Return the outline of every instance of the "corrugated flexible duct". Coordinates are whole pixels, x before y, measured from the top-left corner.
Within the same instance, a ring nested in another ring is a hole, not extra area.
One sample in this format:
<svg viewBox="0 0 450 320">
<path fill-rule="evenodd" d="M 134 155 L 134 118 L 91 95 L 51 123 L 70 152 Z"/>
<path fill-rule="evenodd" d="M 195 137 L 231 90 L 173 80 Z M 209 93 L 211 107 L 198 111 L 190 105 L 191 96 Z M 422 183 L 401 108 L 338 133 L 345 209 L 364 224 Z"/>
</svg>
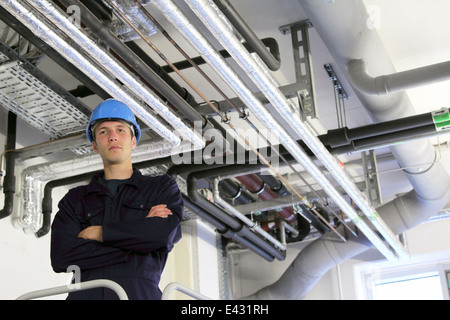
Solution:
<svg viewBox="0 0 450 320">
<path fill-rule="evenodd" d="M 349 61 L 364 58 L 368 63 L 370 74 L 382 73 L 387 74 L 396 73 L 392 63 L 376 31 L 367 28 L 368 15 L 362 0 L 342 0 L 328 5 L 321 1 L 313 0 L 299 0 L 317 31 L 333 56 L 343 75 L 348 78 L 346 67 Z M 376 209 L 394 233 L 399 234 L 425 221 L 444 207 L 450 196 L 450 179 L 442 164 L 435 161 L 435 151 L 430 142 L 419 141 L 406 143 L 390 148 L 401 167 L 413 168 L 404 171 L 414 189 L 406 194 Z M 327 271 L 339 264 L 369 249 L 372 245 L 362 235 L 357 238 L 350 237 L 346 243 L 339 243 L 330 232 L 310 244 L 302 250 L 278 281 L 245 298 L 246 299 L 302 299 Z M 374 122 L 390 120 L 415 114 L 411 101 L 404 92 L 380 96 L 367 95 L 355 89 L 355 92 L 369 113 Z"/>
</svg>

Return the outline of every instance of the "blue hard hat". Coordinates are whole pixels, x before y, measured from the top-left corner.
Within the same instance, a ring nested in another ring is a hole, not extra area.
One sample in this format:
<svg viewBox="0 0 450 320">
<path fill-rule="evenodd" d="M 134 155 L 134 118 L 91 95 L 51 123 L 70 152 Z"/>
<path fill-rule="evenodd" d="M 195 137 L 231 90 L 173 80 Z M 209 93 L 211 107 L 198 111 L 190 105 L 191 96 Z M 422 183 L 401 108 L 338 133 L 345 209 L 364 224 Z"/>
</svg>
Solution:
<svg viewBox="0 0 450 320">
<path fill-rule="evenodd" d="M 140 127 L 137 123 L 136 119 L 134 115 L 127 105 L 117 100 L 111 99 L 107 99 L 101 103 L 96 107 L 92 113 L 88 124 L 86 128 L 86 133 L 89 140 L 92 144 L 93 138 L 93 134 L 91 128 L 93 123 L 99 120 L 105 120 L 103 121 L 112 120 L 110 121 L 118 120 L 125 121 L 131 125 L 134 126 L 134 130 L 136 138 L 136 143 L 138 143 L 140 139 L 141 133 Z"/>
</svg>

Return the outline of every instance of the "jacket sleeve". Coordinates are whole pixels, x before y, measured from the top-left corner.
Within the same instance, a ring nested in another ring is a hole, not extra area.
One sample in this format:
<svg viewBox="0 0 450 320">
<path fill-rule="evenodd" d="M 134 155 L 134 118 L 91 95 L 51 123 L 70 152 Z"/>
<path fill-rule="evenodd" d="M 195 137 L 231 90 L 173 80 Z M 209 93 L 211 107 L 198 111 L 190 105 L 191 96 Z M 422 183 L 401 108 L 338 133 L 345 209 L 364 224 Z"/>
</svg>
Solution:
<svg viewBox="0 0 450 320">
<path fill-rule="evenodd" d="M 166 180 L 159 190 L 158 195 L 158 204 L 166 204 L 173 214 L 166 218 L 156 217 L 124 221 L 117 223 L 111 223 L 103 225 L 103 240 L 104 244 L 122 249 L 146 253 L 155 250 L 166 252 L 171 251 L 175 243 L 181 239 L 181 224 L 183 212 L 183 199 L 176 183 L 174 179 L 166 175 Z"/>
<path fill-rule="evenodd" d="M 60 202 L 58 206 L 59 210 L 56 215 L 52 224 L 51 241 L 51 261 L 52 267 L 55 272 L 67 272 L 67 268 L 72 265 L 76 265 L 83 270 L 102 267 L 119 263 L 126 262 L 129 251 L 122 250 L 118 248 L 110 247 L 98 242 L 91 240 L 86 240 L 78 237 L 79 232 L 84 228 L 75 216 L 74 211 L 73 201 L 67 194 Z"/>
</svg>

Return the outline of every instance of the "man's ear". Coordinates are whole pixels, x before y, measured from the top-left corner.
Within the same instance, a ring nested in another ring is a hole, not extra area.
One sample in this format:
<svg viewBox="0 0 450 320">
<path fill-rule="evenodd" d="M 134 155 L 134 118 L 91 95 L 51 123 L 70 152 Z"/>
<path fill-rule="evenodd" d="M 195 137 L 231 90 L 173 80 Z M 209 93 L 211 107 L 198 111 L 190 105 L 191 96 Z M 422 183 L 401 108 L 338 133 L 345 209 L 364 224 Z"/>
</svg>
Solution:
<svg viewBox="0 0 450 320">
<path fill-rule="evenodd" d="M 98 152 L 97 146 L 95 141 L 92 141 L 92 143 L 93 149 L 95 153 L 99 153 Z"/>
<path fill-rule="evenodd" d="M 132 140 L 132 149 L 136 149 L 135 148 L 137 144 L 137 141 L 136 136 L 133 135 Z"/>
</svg>

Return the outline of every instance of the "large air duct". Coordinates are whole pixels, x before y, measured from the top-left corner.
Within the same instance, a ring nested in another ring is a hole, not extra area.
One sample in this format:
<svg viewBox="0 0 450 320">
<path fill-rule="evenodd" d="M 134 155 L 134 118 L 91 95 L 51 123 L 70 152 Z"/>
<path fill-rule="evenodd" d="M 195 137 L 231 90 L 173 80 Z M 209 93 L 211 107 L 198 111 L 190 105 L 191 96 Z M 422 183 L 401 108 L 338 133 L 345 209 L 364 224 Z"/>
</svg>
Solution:
<svg viewBox="0 0 450 320">
<path fill-rule="evenodd" d="M 370 74 L 393 74 L 395 70 L 376 30 L 367 28 L 368 14 L 362 0 L 343 0 L 327 4 L 316 0 L 299 0 L 317 31 L 333 56 L 343 75 L 348 79 L 347 65 L 351 60 L 364 58 L 368 64 Z M 414 189 L 406 194 L 376 209 L 377 211 L 394 233 L 399 234 L 425 221 L 434 215 L 446 205 L 450 196 L 450 179 L 442 164 L 435 161 L 435 149 L 429 142 L 417 141 L 391 147 L 392 152 L 405 173 Z M 362 235 L 356 238 L 351 235 L 346 243 L 340 243 L 334 239 L 334 234 L 328 233 L 310 244 L 302 250 L 278 281 L 245 298 L 254 299 L 302 299 L 327 271 L 339 264 L 371 248 L 372 244 Z M 374 122 L 391 120 L 416 114 L 411 102 L 405 92 L 378 96 L 365 94 L 355 88 L 355 92 L 370 115 Z"/>
</svg>

